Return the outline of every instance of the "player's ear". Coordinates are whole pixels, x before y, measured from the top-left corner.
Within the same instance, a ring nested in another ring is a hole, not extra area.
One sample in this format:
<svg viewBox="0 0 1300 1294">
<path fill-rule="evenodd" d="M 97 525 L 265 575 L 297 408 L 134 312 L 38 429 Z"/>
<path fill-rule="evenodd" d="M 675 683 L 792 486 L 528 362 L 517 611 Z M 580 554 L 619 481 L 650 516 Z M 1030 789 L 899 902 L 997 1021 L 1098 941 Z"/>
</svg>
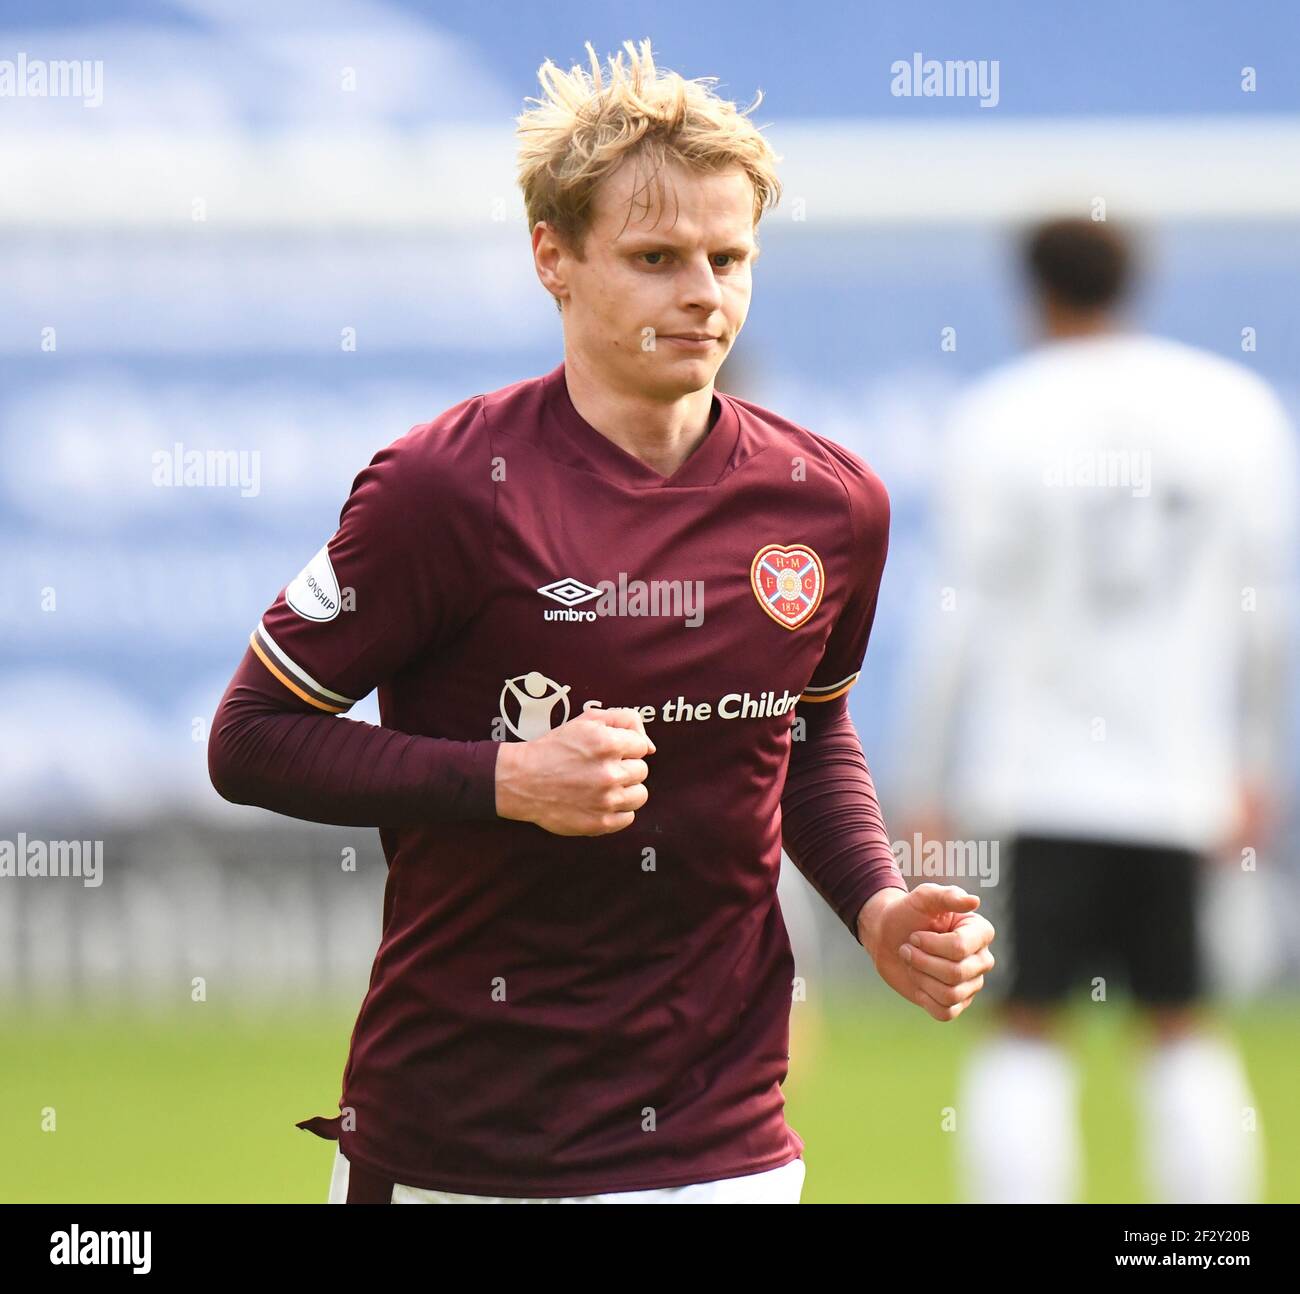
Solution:
<svg viewBox="0 0 1300 1294">
<path fill-rule="evenodd" d="M 566 248 L 555 230 L 546 221 L 539 221 L 533 230 L 532 237 L 535 270 L 542 285 L 556 300 L 558 308 L 562 311 L 562 298 L 567 292 L 564 271 L 564 262 L 566 258 Z"/>
</svg>

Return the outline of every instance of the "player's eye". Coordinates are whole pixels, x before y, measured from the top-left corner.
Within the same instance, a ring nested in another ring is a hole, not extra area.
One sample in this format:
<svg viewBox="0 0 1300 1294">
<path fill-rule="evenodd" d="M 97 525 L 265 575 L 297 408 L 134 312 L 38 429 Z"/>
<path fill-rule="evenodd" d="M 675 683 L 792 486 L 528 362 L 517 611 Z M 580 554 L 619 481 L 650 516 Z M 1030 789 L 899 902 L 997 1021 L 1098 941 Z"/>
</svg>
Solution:
<svg viewBox="0 0 1300 1294">
<path fill-rule="evenodd" d="M 723 270 L 735 268 L 740 262 L 740 258 L 733 253 L 714 253 L 711 258 L 714 268 Z M 663 251 L 648 251 L 637 254 L 641 258 L 660 258 L 658 259 L 648 259 L 644 262 L 655 268 L 665 264 L 670 253 Z"/>
</svg>

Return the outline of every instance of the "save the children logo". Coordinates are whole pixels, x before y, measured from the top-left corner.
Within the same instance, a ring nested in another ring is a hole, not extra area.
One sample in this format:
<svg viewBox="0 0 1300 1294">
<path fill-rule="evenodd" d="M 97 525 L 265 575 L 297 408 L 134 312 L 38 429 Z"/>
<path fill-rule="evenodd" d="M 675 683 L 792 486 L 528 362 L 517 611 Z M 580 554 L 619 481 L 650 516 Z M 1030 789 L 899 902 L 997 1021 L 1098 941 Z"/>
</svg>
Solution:
<svg viewBox="0 0 1300 1294">
<path fill-rule="evenodd" d="M 500 696 L 500 716 L 507 730 L 521 741 L 529 741 L 541 736 L 567 721 L 570 714 L 569 685 L 561 685 L 537 671 L 531 671 L 505 680 Z"/>
<path fill-rule="evenodd" d="M 505 679 L 499 695 L 499 715 L 493 726 L 494 740 L 505 740 L 508 735 L 522 741 L 535 740 L 568 721 L 572 711 L 570 685 L 562 685 L 538 671 L 531 671 Z M 762 691 L 756 696 L 748 692 L 730 692 L 715 700 L 690 700 L 680 695 L 653 705 L 631 705 L 625 702 L 613 702 L 611 707 L 599 698 L 586 699 L 581 706 L 583 712 L 608 708 L 629 708 L 637 710 L 643 722 L 679 723 L 714 719 L 765 719 L 782 717 L 794 708 L 800 696 L 785 689 L 779 694 L 774 689 Z"/>
</svg>

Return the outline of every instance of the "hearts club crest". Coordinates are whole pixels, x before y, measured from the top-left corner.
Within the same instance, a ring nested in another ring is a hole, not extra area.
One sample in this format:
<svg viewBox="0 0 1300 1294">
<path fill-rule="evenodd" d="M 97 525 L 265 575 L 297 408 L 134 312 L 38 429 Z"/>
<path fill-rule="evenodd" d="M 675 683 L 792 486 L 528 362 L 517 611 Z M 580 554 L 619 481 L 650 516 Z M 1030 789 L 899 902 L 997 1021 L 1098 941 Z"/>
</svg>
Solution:
<svg viewBox="0 0 1300 1294">
<path fill-rule="evenodd" d="M 751 585 L 759 604 L 768 615 L 787 629 L 793 630 L 808 621 L 820 604 L 824 587 L 824 572 L 819 556 L 806 545 L 767 544 L 756 553 L 751 566 Z"/>
</svg>

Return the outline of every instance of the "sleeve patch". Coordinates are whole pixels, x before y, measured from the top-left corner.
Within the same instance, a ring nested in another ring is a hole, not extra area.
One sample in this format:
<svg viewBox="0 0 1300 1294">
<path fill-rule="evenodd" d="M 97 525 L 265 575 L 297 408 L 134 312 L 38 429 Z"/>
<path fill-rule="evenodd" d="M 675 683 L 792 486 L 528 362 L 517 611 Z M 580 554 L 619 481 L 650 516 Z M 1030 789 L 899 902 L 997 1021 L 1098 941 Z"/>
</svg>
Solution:
<svg viewBox="0 0 1300 1294">
<path fill-rule="evenodd" d="M 300 616 L 313 622 L 326 622 L 335 619 L 339 614 L 341 602 L 339 586 L 326 543 L 286 589 L 285 598 L 287 605 Z"/>
</svg>

